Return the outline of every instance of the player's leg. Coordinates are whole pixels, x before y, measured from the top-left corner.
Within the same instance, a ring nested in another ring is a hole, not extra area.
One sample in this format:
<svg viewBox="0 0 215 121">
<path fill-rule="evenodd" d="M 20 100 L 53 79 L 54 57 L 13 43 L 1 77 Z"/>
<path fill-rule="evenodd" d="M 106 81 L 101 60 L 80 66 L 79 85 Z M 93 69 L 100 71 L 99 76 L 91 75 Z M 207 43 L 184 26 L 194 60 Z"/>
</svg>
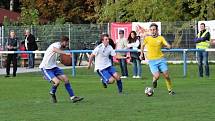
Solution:
<svg viewBox="0 0 215 121">
<path fill-rule="evenodd" d="M 64 73 L 63 75 L 63 72 L 60 68 L 58 71 L 58 77 L 57 75 L 58 79 L 59 79 L 63 81 L 64 81 L 65 87 L 70 97 L 70 98 L 73 102 L 74 103 L 82 100 L 85 98 L 76 96 L 75 95 L 72 88 L 68 78 Z"/>
<path fill-rule="evenodd" d="M 164 71 L 163 73 L 163 77 L 164 76 L 167 88 L 168 91 L 170 95 L 174 95 L 175 93 L 172 88 L 172 82 L 169 76 L 169 75 L 168 71 Z"/>
<path fill-rule="evenodd" d="M 115 68 L 111 68 L 113 67 L 111 66 L 107 68 L 102 70 L 97 70 L 98 73 L 101 78 L 102 78 L 103 82 L 103 83 L 108 84 L 113 84 L 114 83 L 116 79 L 113 77 L 115 76 L 113 76 L 116 71 Z M 122 83 L 120 78 L 118 74 L 117 77 L 118 75 L 117 85 L 120 93 L 121 91 L 122 93 Z M 121 81 L 121 85 L 120 83 Z"/>
<path fill-rule="evenodd" d="M 48 80 L 51 84 L 52 82 L 52 86 L 49 93 L 50 94 L 52 98 L 52 102 L 55 103 L 57 102 L 57 99 L 55 94 L 57 90 L 58 84 L 59 86 L 60 80 L 55 76 L 54 71 L 54 69 L 45 69 L 43 68 L 41 69 L 44 76 L 44 79 Z"/>
<path fill-rule="evenodd" d="M 153 75 L 153 81 L 152 79 L 153 88 L 157 88 L 157 82 L 160 76 L 160 73 L 158 72 L 154 72 Z"/>
<path fill-rule="evenodd" d="M 103 70 L 97 70 L 98 75 L 101 77 L 101 81 L 104 88 L 107 88 L 108 80 L 109 82 L 108 78 L 107 78 L 104 76 L 106 72 L 105 73 L 105 69 Z"/>
<path fill-rule="evenodd" d="M 170 95 L 173 95 L 174 93 L 172 89 L 172 82 L 169 76 L 167 64 L 166 59 L 162 59 L 159 64 L 159 69 L 162 73 L 165 79 L 166 85 L 167 87 L 167 91 L 168 90 Z"/>
<path fill-rule="evenodd" d="M 49 94 L 50 94 L 52 98 L 52 102 L 55 103 L 57 103 L 57 99 L 56 94 L 57 89 L 60 83 L 60 81 L 57 77 L 53 77 L 55 78 L 52 78 L 51 83 L 53 84 L 50 90 Z"/>
<path fill-rule="evenodd" d="M 113 75 L 113 76 L 116 81 L 117 86 L 118 88 L 118 92 L 121 93 L 122 93 L 123 87 L 122 81 L 118 73 L 116 71 Z"/>
<path fill-rule="evenodd" d="M 159 60 L 149 60 L 148 64 L 149 63 L 150 70 L 153 76 L 153 82 L 152 80 L 153 88 L 156 88 L 157 86 L 157 82 L 160 76 L 159 68 L 158 67 L 158 63 L 157 65 L 158 61 Z"/>
<path fill-rule="evenodd" d="M 112 66 L 108 68 L 109 73 L 113 76 L 109 79 L 110 82 L 114 82 L 115 79 L 116 81 L 116 82 L 118 89 L 119 93 L 123 93 L 122 92 L 123 87 L 121 79 L 119 75 L 116 71 L 116 69 Z"/>
<path fill-rule="evenodd" d="M 64 82 L 65 86 L 65 88 L 67 91 L 70 97 L 73 97 L 74 95 L 74 93 L 68 78 L 66 75 L 62 74 L 63 75 L 58 75 L 57 77 Z"/>
</svg>

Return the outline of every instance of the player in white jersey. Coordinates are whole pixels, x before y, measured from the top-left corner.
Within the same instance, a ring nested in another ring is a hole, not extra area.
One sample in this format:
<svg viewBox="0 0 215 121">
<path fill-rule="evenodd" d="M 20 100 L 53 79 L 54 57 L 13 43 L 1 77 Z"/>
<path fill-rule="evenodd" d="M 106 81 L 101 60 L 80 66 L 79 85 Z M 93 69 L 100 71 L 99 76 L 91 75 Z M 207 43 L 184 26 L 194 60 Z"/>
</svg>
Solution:
<svg viewBox="0 0 215 121">
<path fill-rule="evenodd" d="M 102 38 L 102 43 L 100 44 L 95 48 L 90 56 L 89 61 L 88 68 L 90 68 L 94 57 L 95 57 L 95 69 L 101 78 L 105 88 L 107 87 L 107 84 L 111 84 L 115 82 L 116 79 L 117 83 L 119 93 L 122 93 L 122 82 L 120 78 L 120 77 L 116 71 L 116 70 L 112 65 L 111 60 L 109 56 L 116 56 L 116 54 L 112 47 L 109 44 L 109 36 L 106 34 L 104 34 Z"/>
<path fill-rule="evenodd" d="M 69 95 L 71 100 L 74 103 L 83 100 L 83 98 L 81 97 L 75 96 L 69 81 L 68 77 L 64 74 L 63 70 L 58 67 L 57 64 L 57 58 L 58 54 L 62 54 L 71 55 L 70 53 L 67 53 L 62 50 L 62 49 L 67 47 L 69 43 L 69 38 L 65 36 L 62 36 L 60 42 L 56 42 L 50 45 L 46 51 L 42 61 L 39 67 L 41 69 L 45 79 L 49 81 L 52 85 L 50 92 L 49 92 L 52 98 L 52 102 L 54 103 L 58 103 L 57 102 L 56 94 L 55 94 L 60 83 L 60 81 L 63 81 L 65 83 L 65 87 Z"/>
</svg>

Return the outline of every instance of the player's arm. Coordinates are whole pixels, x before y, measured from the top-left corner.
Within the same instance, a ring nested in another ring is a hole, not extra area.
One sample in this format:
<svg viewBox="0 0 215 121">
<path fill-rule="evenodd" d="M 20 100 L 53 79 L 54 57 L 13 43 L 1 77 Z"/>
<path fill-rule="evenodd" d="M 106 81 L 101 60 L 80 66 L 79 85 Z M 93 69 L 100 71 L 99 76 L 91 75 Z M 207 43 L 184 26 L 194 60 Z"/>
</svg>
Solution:
<svg viewBox="0 0 215 121">
<path fill-rule="evenodd" d="M 117 53 L 114 57 L 117 59 L 126 59 L 127 57 L 120 55 L 122 54 Z"/>
<path fill-rule="evenodd" d="M 171 49 L 171 45 L 165 40 L 166 39 L 162 37 L 162 41 L 165 48 L 167 49 Z"/>
<path fill-rule="evenodd" d="M 55 47 L 54 46 L 53 51 L 60 54 L 71 55 L 71 53 L 67 53 L 64 51 Z"/>
<path fill-rule="evenodd" d="M 112 49 L 110 55 L 111 56 L 117 58 L 115 59 L 119 59 L 128 58 L 126 57 L 125 57 L 118 53 L 117 54 L 113 48 Z"/>
<path fill-rule="evenodd" d="M 88 69 L 90 69 L 91 65 L 93 61 L 93 58 L 96 56 L 93 54 L 92 53 L 89 57 Z"/>
<path fill-rule="evenodd" d="M 171 45 L 167 43 L 165 46 L 167 49 L 171 49 Z"/>
</svg>

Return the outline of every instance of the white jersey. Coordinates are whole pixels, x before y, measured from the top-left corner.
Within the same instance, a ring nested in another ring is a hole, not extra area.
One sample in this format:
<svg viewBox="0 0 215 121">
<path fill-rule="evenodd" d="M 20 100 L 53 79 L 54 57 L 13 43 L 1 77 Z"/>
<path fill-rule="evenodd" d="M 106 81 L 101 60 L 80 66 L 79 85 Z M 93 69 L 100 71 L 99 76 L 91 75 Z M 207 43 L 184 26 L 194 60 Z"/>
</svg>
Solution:
<svg viewBox="0 0 215 121">
<path fill-rule="evenodd" d="M 95 56 L 95 71 L 99 69 L 100 70 L 102 70 L 112 65 L 110 58 L 110 56 L 115 56 L 116 54 L 113 48 L 112 48 L 109 44 L 106 48 L 102 42 L 100 45 L 99 45 L 93 50 L 92 54 L 96 55 Z"/>
<path fill-rule="evenodd" d="M 42 61 L 39 67 L 40 68 L 51 69 L 55 67 L 57 67 L 57 55 L 58 55 L 55 51 L 54 53 L 54 48 L 56 48 L 60 49 L 61 45 L 60 46 L 60 42 L 56 42 L 52 44 L 47 48 L 47 49 L 44 56 Z"/>
</svg>

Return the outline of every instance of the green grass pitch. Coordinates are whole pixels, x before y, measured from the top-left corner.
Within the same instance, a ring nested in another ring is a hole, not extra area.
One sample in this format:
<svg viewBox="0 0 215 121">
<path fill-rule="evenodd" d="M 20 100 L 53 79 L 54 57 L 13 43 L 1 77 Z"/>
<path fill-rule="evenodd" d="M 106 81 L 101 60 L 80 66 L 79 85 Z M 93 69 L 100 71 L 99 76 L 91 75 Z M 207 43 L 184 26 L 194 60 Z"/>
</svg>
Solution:
<svg viewBox="0 0 215 121">
<path fill-rule="evenodd" d="M 4 75 L 0 76 L 0 121 L 215 121 L 215 74 L 215 65 L 210 65 L 211 74 L 210 78 L 198 78 L 197 65 L 192 65 L 188 65 L 188 73 L 187 77 L 183 77 L 182 65 L 169 65 L 170 74 L 173 81 L 174 88 L 176 95 L 172 96 L 168 95 L 165 83 L 162 77 L 160 79 L 158 83 L 158 87 L 152 97 L 145 96 L 144 89 L 147 86 L 151 86 L 151 75 L 148 66 L 144 65 L 142 66 L 143 70 L 143 79 L 132 79 L 131 65 L 129 68 L 129 78 L 123 80 L 125 94 L 118 95 L 116 84 L 109 85 L 107 89 L 103 88 L 96 73 L 94 73 L 92 69 L 88 70 L 85 68 L 78 68 L 76 77 L 71 77 L 71 70 L 65 70 L 65 72 L 69 77 L 71 83 L 76 95 L 86 98 L 81 102 L 75 104 L 70 102 L 66 91 L 62 82 L 57 92 L 58 103 L 54 104 L 50 102 L 49 89 L 51 85 L 41 77 L 40 72 L 32 73 L 18 74 L 16 78 L 4 78 Z M 118 65 L 117 70 L 119 71 Z"/>
</svg>

